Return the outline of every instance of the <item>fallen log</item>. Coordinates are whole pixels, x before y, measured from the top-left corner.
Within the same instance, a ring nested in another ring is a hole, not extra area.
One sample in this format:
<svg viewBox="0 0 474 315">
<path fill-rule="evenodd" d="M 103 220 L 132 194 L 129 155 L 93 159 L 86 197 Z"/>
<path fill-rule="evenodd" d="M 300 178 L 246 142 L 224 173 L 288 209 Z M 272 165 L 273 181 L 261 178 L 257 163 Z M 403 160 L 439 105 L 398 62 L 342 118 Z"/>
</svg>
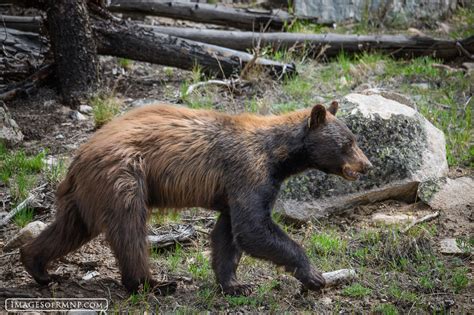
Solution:
<svg viewBox="0 0 474 315">
<path fill-rule="evenodd" d="M 195 229 L 192 225 L 178 225 L 170 227 L 172 228 L 167 227 L 165 229 L 156 229 L 152 232 L 156 235 L 148 235 L 147 238 L 149 245 L 154 248 L 164 248 L 188 242 L 192 239 L 196 237 L 197 233 Z"/>
<path fill-rule="evenodd" d="M 190 3 L 171 1 L 168 2 L 148 0 L 115 0 L 107 7 L 111 12 L 130 13 L 137 13 L 147 15 L 153 15 L 177 19 L 181 19 L 209 24 L 214 24 L 234 27 L 249 30 L 259 30 L 268 28 L 281 30 L 285 24 L 291 23 L 293 17 L 283 10 L 270 11 L 272 10 L 234 8 L 218 5 L 198 3 Z"/>
<path fill-rule="evenodd" d="M 349 53 L 360 53 L 366 51 L 376 51 L 397 57 L 408 58 L 423 56 L 430 56 L 447 60 L 462 56 L 472 57 L 474 53 L 474 36 L 461 40 L 449 40 L 426 37 L 397 35 L 360 35 L 326 34 L 282 33 L 283 32 L 271 33 L 247 32 L 201 29 L 158 26 L 144 26 L 152 29 L 156 32 L 229 48 L 243 51 L 254 48 L 258 42 L 261 47 L 270 46 L 274 49 L 288 49 L 299 45 L 316 57 L 321 53 L 328 57 L 336 56 L 342 51 Z"/>
<path fill-rule="evenodd" d="M 204 72 L 227 78 L 233 74 L 238 74 L 243 67 L 254 59 L 254 55 L 243 52 L 208 44 L 180 38 L 159 33 L 149 28 L 129 23 L 121 23 L 99 19 L 94 19 L 92 25 L 99 55 L 102 54 L 148 62 L 190 70 L 197 65 L 201 66 Z M 258 57 L 255 61 L 255 66 L 269 71 L 272 76 L 279 77 L 295 74 L 296 70 L 294 64 L 286 64 Z"/>
<path fill-rule="evenodd" d="M 4 15 L 0 15 L 0 22 L 4 27 L 9 28 L 15 29 L 28 32 L 33 32 L 38 33 L 41 27 L 42 19 L 40 16 L 18 16 Z"/>
</svg>

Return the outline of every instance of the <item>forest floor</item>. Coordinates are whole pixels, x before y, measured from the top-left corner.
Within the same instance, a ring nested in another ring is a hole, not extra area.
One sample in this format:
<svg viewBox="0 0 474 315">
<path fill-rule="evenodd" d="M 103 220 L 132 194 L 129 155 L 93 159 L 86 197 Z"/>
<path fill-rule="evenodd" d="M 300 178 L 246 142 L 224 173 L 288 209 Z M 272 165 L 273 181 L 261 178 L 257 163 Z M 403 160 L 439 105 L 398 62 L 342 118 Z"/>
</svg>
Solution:
<svg viewBox="0 0 474 315">
<path fill-rule="evenodd" d="M 102 235 L 56 263 L 50 270 L 60 275 L 60 282 L 44 287 L 37 285 L 21 266 L 18 250 L 8 253 L 0 253 L 0 287 L 35 297 L 103 297 L 109 300 L 111 310 L 173 312 L 217 311 L 236 312 L 303 312 L 404 314 L 409 313 L 474 313 L 473 259 L 469 253 L 474 248 L 472 207 L 467 207 L 456 212 L 442 212 L 439 218 L 431 222 L 418 225 L 405 234 L 399 225 L 378 225 L 371 221 L 371 213 L 403 213 L 419 216 L 432 210 L 421 203 L 407 204 L 396 200 L 353 208 L 342 215 L 298 225 L 292 224 L 277 215 L 275 219 L 292 238 L 303 245 L 315 267 L 325 272 L 345 268 L 354 268 L 359 276 L 353 282 L 316 293 L 301 293 L 299 283 L 287 273 L 265 262 L 244 255 L 237 273 L 241 281 L 254 284 L 254 293 L 249 297 L 222 296 L 215 283 L 210 263 L 209 235 L 217 215 L 202 209 L 189 209 L 180 213 L 153 215 L 149 226 L 171 229 L 178 224 L 192 224 L 198 232 L 192 241 L 162 250 L 151 250 L 150 262 L 153 275 L 158 279 L 176 280 L 179 288 L 175 294 L 163 298 L 145 291 L 129 296 L 120 283 L 120 275 L 113 255 Z M 364 54 L 353 57 L 342 54 L 333 59 L 315 61 L 304 57 L 304 51 L 282 53 L 267 51 L 272 58 L 298 63 L 299 76 L 278 82 L 268 79 L 260 71 L 252 71 L 246 76 L 247 83 L 233 88 L 209 85 L 196 89 L 189 95 L 182 95 L 191 84 L 208 80 L 197 67 L 193 72 L 108 57 L 101 57 L 104 92 L 90 102 L 94 112 L 84 120 L 71 120 L 70 109 L 60 105 L 56 91 L 48 87 L 41 88 L 35 95 L 6 104 L 26 137 L 20 149 L 12 151 L 0 146 L 0 201 L 4 201 L 0 211 L 8 211 L 26 197 L 31 189 L 46 184 L 44 191 L 47 197 L 41 207 L 25 210 L 0 232 L 0 249 L 23 226 L 32 220 L 51 221 L 55 212 L 52 195 L 77 147 L 88 139 L 101 123 L 134 107 L 148 102 L 164 102 L 236 113 L 245 111 L 263 114 L 281 113 L 331 101 L 352 92 L 375 88 L 401 93 L 411 99 L 422 114 L 445 133 L 447 141 L 447 157 L 450 168 L 450 177 L 473 176 L 472 121 L 474 74 L 462 68 L 459 61 L 443 67 L 441 61 L 427 57 L 404 61 L 377 54 Z M 454 237 L 465 249 L 467 255 L 447 256 L 440 254 L 438 243 L 443 237 Z M 88 281 L 81 278 L 92 270 L 99 274 Z M 472 12 L 465 12 L 455 18 L 472 20 Z M 0 311 L 4 306 L 4 295 L 0 300 Z M 454 24 L 452 33 L 462 31 Z M 308 30 L 308 24 L 299 26 Z"/>
</svg>

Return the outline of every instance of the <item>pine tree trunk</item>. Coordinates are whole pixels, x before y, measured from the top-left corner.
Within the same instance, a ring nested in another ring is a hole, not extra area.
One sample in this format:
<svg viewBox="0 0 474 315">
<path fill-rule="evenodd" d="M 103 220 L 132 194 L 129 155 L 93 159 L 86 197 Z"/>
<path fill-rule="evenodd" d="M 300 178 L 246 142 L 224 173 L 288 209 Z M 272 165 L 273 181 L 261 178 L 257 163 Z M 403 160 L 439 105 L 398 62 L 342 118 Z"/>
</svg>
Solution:
<svg viewBox="0 0 474 315">
<path fill-rule="evenodd" d="M 50 0 L 47 6 L 47 16 L 48 30 L 54 56 L 59 87 L 64 103 L 74 108 L 80 104 L 81 100 L 90 96 L 95 93 L 98 87 L 99 79 L 97 49 L 90 26 L 89 16 L 87 8 L 87 2 L 84 0 Z"/>
</svg>

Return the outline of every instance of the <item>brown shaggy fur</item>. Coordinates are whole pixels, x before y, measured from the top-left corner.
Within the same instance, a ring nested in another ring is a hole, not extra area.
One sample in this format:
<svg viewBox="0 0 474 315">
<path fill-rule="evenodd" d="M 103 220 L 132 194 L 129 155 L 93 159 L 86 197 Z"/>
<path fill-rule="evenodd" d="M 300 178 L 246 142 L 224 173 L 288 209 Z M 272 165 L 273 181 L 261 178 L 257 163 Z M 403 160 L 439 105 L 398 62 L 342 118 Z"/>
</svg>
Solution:
<svg viewBox="0 0 474 315">
<path fill-rule="evenodd" d="M 133 110 L 111 122 L 95 133 L 90 140 L 79 148 L 66 177 L 57 190 L 57 216 L 55 221 L 33 241 L 21 249 L 21 258 L 28 272 L 41 284 L 52 281 L 46 270 L 50 262 L 76 249 L 96 236 L 104 232 L 116 256 L 122 275 L 122 281 L 129 290 L 134 291 L 145 282 L 151 283 L 160 294 L 175 290 L 175 284 L 158 285 L 151 277 L 147 259 L 146 222 L 152 208 L 172 208 L 201 207 L 220 211 L 221 215 L 211 236 L 213 251 L 213 266 L 217 280 L 227 294 L 249 294 L 249 287 L 238 283 L 235 273 L 242 251 L 284 266 L 308 288 L 317 290 L 324 286 L 324 279 L 311 268 L 303 250 L 271 221 L 271 210 L 281 183 L 286 177 L 312 167 L 344 176 L 344 167 L 350 167 L 351 171 L 363 172 L 370 163 L 357 146 L 350 131 L 332 115 L 338 109 L 335 102 L 327 112 L 320 104 L 313 108 L 280 116 L 232 115 L 167 105 L 155 105 Z"/>
</svg>

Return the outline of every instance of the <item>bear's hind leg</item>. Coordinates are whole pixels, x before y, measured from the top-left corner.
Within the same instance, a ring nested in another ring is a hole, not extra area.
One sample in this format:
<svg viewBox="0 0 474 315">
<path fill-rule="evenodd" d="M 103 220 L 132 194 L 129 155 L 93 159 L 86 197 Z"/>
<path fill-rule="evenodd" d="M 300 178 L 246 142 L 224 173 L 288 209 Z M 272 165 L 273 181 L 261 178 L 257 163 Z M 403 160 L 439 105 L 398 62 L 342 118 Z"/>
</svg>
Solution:
<svg viewBox="0 0 474 315">
<path fill-rule="evenodd" d="M 38 283 L 43 285 L 53 281 L 52 277 L 47 272 L 47 268 L 49 263 L 54 260 L 60 258 L 77 249 L 97 235 L 97 233 L 91 233 L 90 229 L 85 224 L 75 206 L 71 206 L 63 211 L 59 210 L 58 211 L 55 221 L 51 224 L 36 238 L 24 246 L 20 250 L 21 260 L 27 271 Z"/>
<path fill-rule="evenodd" d="M 147 217 L 147 211 L 146 207 L 140 207 L 133 207 L 126 209 L 116 209 L 119 217 L 111 218 L 106 231 L 106 236 L 116 257 L 122 276 L 122 282 L 129 292 L 137 292 L 142 285 L 148 284 L 155 294 L 162 295 L 173 293 L 177 286 L 176 282 L 172 282 L 160 283 L 152 279 L 149 267 L 148 256 L 147 233 L 146 221 Z"/>
<path fill-rule="evenodd" d="M 230 216 L 226 214 L 221 214 L 219 217 L 211 234 L 212 258 L 212 266 L 218 283 L 221 287 L 223 293 L 231 295 L 249 295 L 251 292 L 251 286 L 239 283 L 236 278 L 236 270 L 242 254 L 241 250 L 236 245 L 233 239 L 231 221 Z"/>
</svg>

